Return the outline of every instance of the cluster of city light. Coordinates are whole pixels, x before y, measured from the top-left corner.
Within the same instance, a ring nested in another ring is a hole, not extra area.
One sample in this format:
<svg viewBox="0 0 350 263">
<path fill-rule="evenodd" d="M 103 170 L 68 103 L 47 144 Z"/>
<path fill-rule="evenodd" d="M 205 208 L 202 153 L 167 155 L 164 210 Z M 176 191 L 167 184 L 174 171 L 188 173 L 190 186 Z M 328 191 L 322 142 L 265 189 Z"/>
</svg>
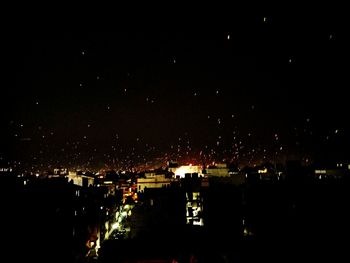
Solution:
<svg viewBox="0 0 350 263">
<path fill-rule="evenodd" d="M 267 168 L 263 169 L 259 169 L 258 172 L 259 173 L 267 173 Z"/>
</svg>

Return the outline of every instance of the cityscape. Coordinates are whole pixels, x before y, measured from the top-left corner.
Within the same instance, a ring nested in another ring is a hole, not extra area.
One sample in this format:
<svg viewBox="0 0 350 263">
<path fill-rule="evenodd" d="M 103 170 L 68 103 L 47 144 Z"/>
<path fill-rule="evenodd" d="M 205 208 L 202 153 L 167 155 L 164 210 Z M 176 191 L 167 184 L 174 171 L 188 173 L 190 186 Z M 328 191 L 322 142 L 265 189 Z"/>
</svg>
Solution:
<svg viewBox="0 0 350 263">
<path fill-rule="evenodd" d="M 261 11 L 233 16 L 228 27 L 214 30 L 165 31 L 70 32 L 46 34 L 26 32 L 8 36 L 4 60 L 11 74 L 3 82 L 1 101 L 0 162 L 2 253 L 3 262 L 144 263 L 243 262 L 280 262 L 315 261 L 347 262 L 349 257 L 346 246 L 349 235 L 350 165 L 350 137 L 347 96 L 349 51 L 345 39 L 348 33 L 337 14 L 299 16 Z"/>
</svg>

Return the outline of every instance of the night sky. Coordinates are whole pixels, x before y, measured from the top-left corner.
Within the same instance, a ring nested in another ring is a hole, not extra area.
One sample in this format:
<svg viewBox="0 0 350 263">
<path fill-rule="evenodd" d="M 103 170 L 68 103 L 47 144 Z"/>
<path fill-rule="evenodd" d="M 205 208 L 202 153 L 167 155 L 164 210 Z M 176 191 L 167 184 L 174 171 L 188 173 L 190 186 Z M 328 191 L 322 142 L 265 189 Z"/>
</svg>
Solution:
<svg viewBox="0 0 350 263">
<path fill-rule="evenodd" d="M 317 15 L 300 16 L 258 12 L 238 19 L 234 19 L 223 28 L 207 29 L 144 31 L 139 30 L 100 32 L 19 32 L 6 37 L 6 47 L 2 51 L 9 74 L 2 83 L 0 156 L 2 165 L 26 169 L 43 170 L 59 166 L 81 168 L 112 168 L 117 169 L 162 164 L 169 159 L 190 162 L 233 161 L 241 165 L 253 165 L 268 161 L 284 161 L 288 159 L 301 159 L 305 162 L 319 162 L 349 159 L 349 130 L 347 89 L 349 85 L 349 46 L 344 42 L 348 33 L 336 14 L 327 16 Z"/>
</svg>

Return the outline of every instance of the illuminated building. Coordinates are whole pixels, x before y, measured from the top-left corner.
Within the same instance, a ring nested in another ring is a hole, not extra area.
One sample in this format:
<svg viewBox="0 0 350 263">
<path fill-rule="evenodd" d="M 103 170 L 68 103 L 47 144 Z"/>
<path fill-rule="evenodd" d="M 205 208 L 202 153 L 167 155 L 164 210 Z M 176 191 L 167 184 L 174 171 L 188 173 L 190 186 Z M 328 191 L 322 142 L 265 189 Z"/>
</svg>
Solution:
<svg viewBox="0 0 350 263">
<path fill-rule="evenodd" d="M 204 224 L 203 211 L 204 213 L 204 202 L 205 190 L 209 186 L 207 178 L 199 177 L 197 173 L 191 174 L 186 174 L 182 182 L 182 186 L 184 187 L 186 195 L 186 223 L 190 225 L 199 226 L 203 226 Z M 205 183 L 201 182 L 205 180 Z"/>
<path fill-rule="evenodd" d="M 55 176 L 56 175 L 66 175 L 68 174 L 68 170 L 65 168 L 55 168 L 53 172 Z"/>
<path fill-rule="evenodd" d="M 2 167 L 1 166 L 0 171 L 1 173 L 12 172 L 12 168 L 10 168 L 4 167 L 6 168 Z"/>
<path fill-rule="evenodd" d="M 145 178 L 137 178 L 137 187 L 139 192 L 144 192 L 145 188 L 161 188 L 169 186 L 173 180 L 173 179 L 165 177 L 165 174 L 157 174 L 154 172 L 147 172 L 149 173 L 145 173 Z"/>
<path fill-rule="evenodd" d="M 187 224 L 203 226 L 204 225 L 202 213 L 203 213 L 203 199 L 200 192 L 187 192 L 186 195 L 186 222 Z"/>
<path fill-rule="evenodd" d="M 215 166 L 211 166 L 206 169 L 207 175 L 210 176 L 214 176 L 223 177 L 230 176 L 229 171 L 229 169 L 226 164 L 216 164 Z"/>
<path fill-rule="evenodd" d="M 183 165 L 183 166 L 171 168 L 170 166 L 169 168 L 169 172 L 173 172 L 175 175 L 176 176 L 180 176 L 180 178 L 184 178 L 185 176 L 185 174 L 191 174 L 196 173 L 200 175 L 202 175 L 202 166 L 196 165 Z"/>
<path fill-rule="evenodd" d="M 67 176 L 68 180 L 73 182 L 73 184 L 86 187 L 94 184 L 94 182 L 95 178 L 91 176 L 84 175 L 80 175 L 76 172 L 72 172 L 70 171 Z"/>
</svg>

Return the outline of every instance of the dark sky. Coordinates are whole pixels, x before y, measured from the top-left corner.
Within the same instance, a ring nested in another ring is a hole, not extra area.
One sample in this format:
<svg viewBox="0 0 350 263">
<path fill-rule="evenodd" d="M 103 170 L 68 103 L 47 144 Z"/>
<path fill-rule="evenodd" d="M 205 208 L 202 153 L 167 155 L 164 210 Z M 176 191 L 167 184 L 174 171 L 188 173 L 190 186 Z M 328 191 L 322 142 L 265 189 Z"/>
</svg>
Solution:
<svg viewBox="0 0 350 263">
<path fill-rule="evenodd" d="M 314 160 L 347 159 L 349 146 L 348 103 L 347 89 L 349 85 L 348 72 L 349 51 L 345 41 L 348 33 L 337 14 L 304 16 L 255 12 L 254 14 L 234 19 L 226 28 L 179 31 L 169 30 L 90 32 L 19 32 L 7 35 L 3 55 L 8 73 L 2 86 L 1 113 L 1 156 L 3 165 L 40 168 L 44 169 L 48 166 L 91 167 L 128 167 L 152 161 L 170 158 L 188 161 L 194 159 L 212 161 L 232 160 L 244 164 L 256 164 L 273 159 L 300 158 Z"/>
</svg>

